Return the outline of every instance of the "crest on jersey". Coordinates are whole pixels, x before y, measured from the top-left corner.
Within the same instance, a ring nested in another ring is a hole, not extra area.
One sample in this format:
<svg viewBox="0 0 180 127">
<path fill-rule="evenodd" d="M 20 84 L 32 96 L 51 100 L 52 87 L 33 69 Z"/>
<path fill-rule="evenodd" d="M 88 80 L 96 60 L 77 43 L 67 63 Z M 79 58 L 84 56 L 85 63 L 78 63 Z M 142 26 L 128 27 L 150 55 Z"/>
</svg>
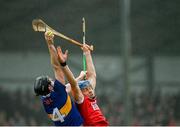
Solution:
<svg viewBox="0 0 180 127">
<path fill-rule="evenodd" d="M 92 105 L 93 110 L 99 110 L 99 108 L 96 102 L 95 100 L 95 102 L 91 102 L 91 107 Z"/>
</svg>

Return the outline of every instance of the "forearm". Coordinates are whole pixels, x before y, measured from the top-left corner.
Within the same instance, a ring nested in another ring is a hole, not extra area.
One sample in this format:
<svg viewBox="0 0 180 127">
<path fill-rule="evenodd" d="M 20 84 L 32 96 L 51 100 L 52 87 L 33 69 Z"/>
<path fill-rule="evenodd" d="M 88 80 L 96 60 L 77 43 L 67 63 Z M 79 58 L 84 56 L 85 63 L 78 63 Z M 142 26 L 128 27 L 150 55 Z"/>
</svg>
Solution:
<svg viewBox="0 0 180 127">
<path fill-rule="evenodd" d="M 86 57 L 87 71 L 88 78 L 89 77 L 96 77 L 96 73 L 95 68 L 93 62 L 92 57 L 90 52 L 86 52 L 84 53 Z"/>
<path fill-rule="evenodd" d="M 83 102 L 84 98 L 84 97 L 77 83 L 77 81 L 74 76 L 72 72 L 70 70 L 68 66 L 67 65 L 61 68 L 64 68 L 62 69 L 66 77 L 69 82 L 70 85 L 68 91 L 70 92 L 71 89 L 72 96 L 74 97 L 74 100 L 77 101 L 75 102 L 79 104 Z"/>
<path fill-rule="evenodd" d="M 53 41 L 46 41 L 47 43 L 50 55 L 51 64 L 54 70 L 55 69 L 60 68 L 60 65 L 58 61 L 57 53 L 55 47 L 53 43 Z"/>
<path fill-rule="evenodd" d="M 75 78 L 76 82 L 80 81 L 84 79 L 84 76 L 81 75 Z M 66 83 L 66 89 L 68 92 L 68 94 L 71 90 L 71 86 L 69 82 L 67 85 Z"/>
<path fill-rule="evenodd" d="M 55 78 L 64 84 L 65 84 L 65 81 L 64 74 L 60 66 L 58 59 L 57 52 L 53 43 L 53 41 L 47 41 L 46 40 L 49 51 L 51 64 L 52 65 L 55 77 Z"/>
<path fill-rule="evenodd" d="M 73 74 L 69 68 L 67 64 L 66 66 L 62 67 L 62 69 L 67 79 L 71 86 L 72 87 L 76 87 L 77 86 L 77 82 Z"/>
</svg>

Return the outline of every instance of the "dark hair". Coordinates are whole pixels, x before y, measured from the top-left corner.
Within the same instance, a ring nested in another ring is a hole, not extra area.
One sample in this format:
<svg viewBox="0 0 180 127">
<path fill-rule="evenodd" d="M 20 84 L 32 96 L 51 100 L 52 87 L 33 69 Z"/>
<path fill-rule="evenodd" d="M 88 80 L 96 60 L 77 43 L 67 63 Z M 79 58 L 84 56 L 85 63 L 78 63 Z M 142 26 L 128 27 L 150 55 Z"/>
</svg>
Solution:
<svg viewBox="0 0 180 127">
<path fill-rule="evenodd" d="M 40 95 L 46 95 L 50 93 L 49 89 L 48 88 L 49 84 L 51 84 L 51 81 L 50 81 L 48 76 L 40 76 L 36 78 L 34 85 L 34 91 L 37 96 Z"/>
</svg>

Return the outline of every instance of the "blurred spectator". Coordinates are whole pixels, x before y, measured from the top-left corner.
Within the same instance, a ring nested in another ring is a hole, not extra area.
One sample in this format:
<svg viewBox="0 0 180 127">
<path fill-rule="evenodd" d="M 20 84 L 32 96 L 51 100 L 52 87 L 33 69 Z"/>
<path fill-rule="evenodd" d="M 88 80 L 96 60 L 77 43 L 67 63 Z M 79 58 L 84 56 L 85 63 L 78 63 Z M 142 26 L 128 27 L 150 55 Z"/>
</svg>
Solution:
<svg viewBox="0 0 180 127">
<path fill-rule="evenodd" d="M 168 94 L 161 96 L 159 94 L 155 94 L 150 98 L 145 93 L 137 94 L 133 93 L 131 97 L 132 105 L 132 126 L 149 126 L 147 125 L 155 126 L 176 126 L 180 125 L 180 117 L 179 113 L 180 99 L 180 94 L 172 95 Z M 6 91 L 0 88 L 0 98 L 3 102 L 0 106 L 0 126 L 26 126 L 24 125 L 32 126 L 49 126 L 53 124 L 45 117 L 46 113 L 41 109 L 41 105 L 39 100 L 27 88 L 27 91 L 23 92 L 19 90 L 13 92 L 11 91 Z M 102 93 L 102 94 L 98 95 L 98 99 L 101 100 L 99 104 L 103 112 L 109 121 L 111 125 L 117 126 L 118 125 L 123 125 L 123 113 L 124 107 L 121 99 L 117 100 L 114 100 L 107 95 Z"/>
</svg>

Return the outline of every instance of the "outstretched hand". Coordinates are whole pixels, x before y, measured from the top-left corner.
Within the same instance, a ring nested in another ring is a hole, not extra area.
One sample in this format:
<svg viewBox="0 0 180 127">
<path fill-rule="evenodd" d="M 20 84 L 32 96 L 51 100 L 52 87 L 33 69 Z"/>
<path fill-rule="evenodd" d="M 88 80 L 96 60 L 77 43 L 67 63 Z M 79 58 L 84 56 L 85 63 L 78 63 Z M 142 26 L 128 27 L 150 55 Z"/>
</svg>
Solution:
<svg viewBox="0 0 180 127">
<path fill-rule="evenodd" d="M 65 53 L 63 53 L 61 47 L 59 46 L 58 45 L 57 50 L 58 58 L 60 63 L 63 63 L 67 61 L 68 55 L 68 50 L 65 51 Z"/>
</svg>

